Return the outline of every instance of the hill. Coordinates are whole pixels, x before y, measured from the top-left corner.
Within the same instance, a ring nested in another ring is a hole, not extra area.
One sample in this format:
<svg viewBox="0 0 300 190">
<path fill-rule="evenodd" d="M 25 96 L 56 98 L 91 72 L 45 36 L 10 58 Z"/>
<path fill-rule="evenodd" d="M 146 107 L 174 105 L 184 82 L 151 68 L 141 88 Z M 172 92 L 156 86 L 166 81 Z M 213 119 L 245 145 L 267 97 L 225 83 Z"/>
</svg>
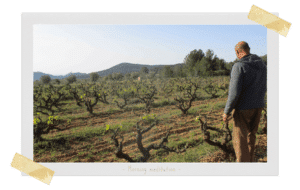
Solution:
<svg viewBox="0 0 300 190">
<path fill-rule="evenodd" d="M 39 80 L 41 76 L 45 75 L 49 75 L 51 78 L 52 79 L 62 79 L 67 77 L 71 75 L 75 75 L 78 79 L 87 78 L 89 78 L 89 75 L 85 73 L 69 73 L 65 75 L 53 75 L 41 72 L 36 72 L 32 73 L 34 74 L 33 78 L 34 82 L 35 80 Z"/>
<path fill-rule="evenodd" d="M 145 65 L 141 64 L 125 63 L 121 63 L 119 64 L 114 66 L 108 69 L 101 71 L 94 71 L 97 72 L 101 77 L 114 73 L 120 73 L 124 74 L 134 72 L 138 72 L 140 71 L 142 67 L 147 67 L 150 71 L 154 71 L 156 69 L 160 70 L 161 69 L 166 65 Z M 46 75 L 48 75 L 52 78 L 50 79 L 62 79 L 67 77 L 73 74 L 74 76 L 75 74 L 78 79 L 84 79 L 89 78 L 89 74 L 83 73 L 70 73 L 66 75 L 58 75 L 60 76 L 52 75 L 40 72 L 34 72 L 34 80 L 39 80 L 41 76 Z M 172 65 L 168 65 L 172 67 L 179 64 L 176 64 Z M 180 63 L 179 63 L 180 65 L 182 64 Z"/>
<path fill-rule="evenodd" d="M 114 73 L 120 73 L 124 74 L 134 72 L 138 72 L 142 69 L 141 68 L 145 67 L 149 69 L 149 71 L 153 71 L 157 69 L 159 70 L 163 68 L 164 66 L 168 66 L 166 65 L 147 65 L 139 64 L 125 63 L 121 63 L 117 65 L 105 70 L 97 72 L 100 76 L 105 76 Z M 173 64 L 175 65 L 167 65 L 172 67 L 178 64 Z"/>
</svg>

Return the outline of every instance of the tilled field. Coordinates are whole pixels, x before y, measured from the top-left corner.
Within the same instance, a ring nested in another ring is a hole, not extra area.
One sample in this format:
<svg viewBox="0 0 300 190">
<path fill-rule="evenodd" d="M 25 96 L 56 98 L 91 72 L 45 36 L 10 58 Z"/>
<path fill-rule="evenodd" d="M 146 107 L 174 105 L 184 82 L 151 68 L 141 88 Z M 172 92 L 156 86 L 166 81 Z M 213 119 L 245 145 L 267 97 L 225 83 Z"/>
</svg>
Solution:
<svg viewBox="0 0 300 190">
<path fill-rule="evenodd" d="M 76 138 L 72 138 L 67 141 L 69 147 L 64 150 L 57 150 L 55 153 L 48 151 L 41 153 L 34 154 L 34 161 L 39 162 L 127 162 L 126 160 L 116 158 L 114 152 L 116 148 L 110 137 L 114 133 L 110 130 L 103 135 L 94 137 L 83 141 Z M 198 116 L 201 110 L 197 111 L 195 114 L 191 114 L 184 116 L 180 114 L 175 114 L 165 118 L 160 119 L 161 115 L 169 113 L 178 109 L 174 105 L 170 105 L 151 109 L 151 114 L 156 114 L 159 120 L 159 123 L 149 131 L 143 135 L 143 145 L 147 146 L 152 143 L 159 144 L 161 138 L 165 136 L 170 126 L 172 127 L 169 138 L 169 142 L 180 142 L 181 139 L 193 139 L 195 143 L 201 141 L 198 139 L 202 136 L 199 124 L 195 120 L 195 116 Z M 139 118 L 132 111 L 117 111 L 111 114 L 104 114 L 93 116 L 87 116 L 82 118 L 78 118 L 72 121 L 70 125 L 66 126 L 64 131 L 53 131 L 45 136 L 45 138 L 50 139 L 56 136 L 58 133 L 66 135 L 76 132 L 84 131 L 87 127 L 96 128 L 105 128 L 106 124 L 114 125 L 122 121 L 130 120 L 134 118 Z M 130 155 L 134 158 L 139 157 L 141 153 L 139 151 L 136 142 L 136 129 L 133 127 L 121 132 L 124 137 L 123 146 L 123 152 Z M 257 140 L 256 144 L 257 148 L 256 155 L 256 160 L 260 162 L 266 162 L 267 142 L 267 137 L 265 133 L 264 135 L 257 135 Z M 208 123 L 209 125 L 221 127 L 222 116 L 224 108 L 220 109 L 213 109 L 211 113 L 207 111 L 200 114 L 207 115 Z M 212 154 L 204 156 L 200 161 L 207 162 L 220 162 L 224 161 L 224 153 L 217 151 Z M 197 101 L 193 103 L 194 107 L 208 103 L 211 104 L 222 102 L 226 102 L 227 98 L 218 98 L 216 99 Z M 156 156 L 152 151 L 151 156 L 148 162 L 157 162 Z M 188 144 L 188 149 L 193 149 L 200 144 Z M 102 110 L 96 107 L 95 112 Z M 82 114 L 84 110 L 75 114 Z M 146 126 L 141 126 L 145 128 Z"/>
</svg>

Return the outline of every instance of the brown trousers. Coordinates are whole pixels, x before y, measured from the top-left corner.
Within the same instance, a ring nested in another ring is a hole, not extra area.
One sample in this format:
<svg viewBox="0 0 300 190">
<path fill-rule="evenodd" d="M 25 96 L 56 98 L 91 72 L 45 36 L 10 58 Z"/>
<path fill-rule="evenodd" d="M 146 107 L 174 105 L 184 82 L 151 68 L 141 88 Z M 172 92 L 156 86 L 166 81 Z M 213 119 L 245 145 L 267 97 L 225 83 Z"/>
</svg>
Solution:
<svg viewBox="0 0 300 190">
<path fill-rule="evenodd" d="M 234 121 L 233 130 L 233 146 L 235 151 L 237 162 L 254 162 L 254 152 L 256 137 L 256 133 L 257 133 L 260 120 L 262 111 L 263 108 L 255 108 L 257 109 L 241 110 L 234 110 L 233 117 Z"/>
</svg>

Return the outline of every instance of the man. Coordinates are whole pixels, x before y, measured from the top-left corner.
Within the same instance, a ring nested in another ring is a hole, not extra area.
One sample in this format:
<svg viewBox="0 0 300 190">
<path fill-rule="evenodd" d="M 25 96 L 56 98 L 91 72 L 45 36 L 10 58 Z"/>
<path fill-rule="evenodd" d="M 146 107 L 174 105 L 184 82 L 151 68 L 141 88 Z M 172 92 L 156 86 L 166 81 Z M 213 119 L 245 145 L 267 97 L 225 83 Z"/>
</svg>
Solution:
<svg viewBox="0 0 300 190">
<path fill-rule="evenodd" d="M 235 109 L 233 113 L 234 124 L 233 127 L 233 146 L 236 154 L 237 162 L 254 162 L 254 151 L 257 132 L 262 110 L 265 105 L 264 96 L 265 98 L 267 78 L 266 80 L 267 69 L 263 60 L 255 54 L 250 54 L 250 47 L 246 42 L 242 41 L 235 46 L 235 51 L 239 61 L 234 64 L 232 68 L 229 90 L 229 94 L 223 117 L 223 121 L 228 122 L 228 118 L 232 110 Z"/>
</svg>

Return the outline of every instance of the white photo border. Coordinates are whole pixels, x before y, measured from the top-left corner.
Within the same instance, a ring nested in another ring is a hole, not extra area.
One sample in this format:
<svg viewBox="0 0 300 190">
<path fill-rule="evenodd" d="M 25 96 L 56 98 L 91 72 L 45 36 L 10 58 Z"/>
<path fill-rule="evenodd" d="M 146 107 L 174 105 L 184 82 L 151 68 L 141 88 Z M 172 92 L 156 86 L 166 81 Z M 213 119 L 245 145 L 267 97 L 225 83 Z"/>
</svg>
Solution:
<svg viewBox="0 0 300 190">
<path fill-rule="evenodd" d="M 37 162 L 54 171 L 56 176 L 246 176 L 279 176 L 279 34 L 273 31 L 268 29 L 267 34 L 268 75 L 268 80 L 267 84 L 268 90 L 268 126 L 267 153 L 268 159 L 267 163 L 47 163 Z M 21 57 L 21 78 L 22 82 L 21 89 L 22 114 L 21 119 L 22 124 L 21 131 L 21 154 L 33 160 L 33 57 L 33 24 L 101 24 L 124 25 L 128 24 L 133 25 L 232 25 L 260 25 L 248 19 L 248 13 L 223 13 L 22 13 L 21 32 L 21 48 L 22 52 Z M 23 177 L 28 175 L 22 172 Z M 279 13 L 271 13 L 277 16 Z"/>
</svg>

